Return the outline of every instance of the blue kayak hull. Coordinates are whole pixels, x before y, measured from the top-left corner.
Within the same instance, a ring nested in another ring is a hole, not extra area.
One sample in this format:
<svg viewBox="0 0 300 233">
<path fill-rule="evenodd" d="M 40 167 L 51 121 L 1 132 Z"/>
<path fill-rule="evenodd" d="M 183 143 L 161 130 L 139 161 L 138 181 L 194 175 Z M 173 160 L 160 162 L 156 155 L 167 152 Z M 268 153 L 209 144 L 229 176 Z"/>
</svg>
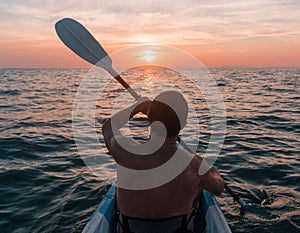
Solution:
<svg viewBox="0 0 300 233">
<path fill-rule="evenodd" d="M 82 232 L 83 233 L 115 233 L 116 226 L 116 222 L 114 216 L 116 205 L 116 188 L 115 184 L 113 184 L 99 205 Z M 205 190 L 204 189 L 200 202 L 202 216 L 205 216 L 205 230 L 202 232 L 209 233 L 230 233 L 231 231 L 225 218 L 220 208 L 214 195 Z M 195 224 L 195 228 L 197 228 L 197 222 Z M 203 225 L 199 221 L 198 225 Z"/>
</svg>

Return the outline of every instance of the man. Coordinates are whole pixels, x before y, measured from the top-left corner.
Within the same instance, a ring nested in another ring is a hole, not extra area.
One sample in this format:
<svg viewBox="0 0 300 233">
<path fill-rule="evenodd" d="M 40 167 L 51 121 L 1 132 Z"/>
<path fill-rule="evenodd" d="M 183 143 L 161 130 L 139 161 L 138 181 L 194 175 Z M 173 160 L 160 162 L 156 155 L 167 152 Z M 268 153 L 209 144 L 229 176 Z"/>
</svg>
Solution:
<svg viewBox="0 0 300 233">
<path fill-rule="evenodd" d="M 178 155 L 182 158 L 191 158 L 186 166 L 183 167 L 182 171 L 167 182 L 153 187 L 137 190 L 124 187 L 118 187 L 117 192 L 117 203 L 120 211 L 118 232 L 133 232 L 137 233 L 156 232 L 170 233 L 179 232 L 193 232 L 188 230 L 191 226 L 188 220 L 195 201 L 202 189 L 206 189 L 216 195 L 222 194 L 224 187 L 224 182 L 215 165 L 207 169 L 204 174 L 199 175 L 199 168 L 204 159 L 177 147 L 177 138 L 180 130 L 185 126 L 188 113 L 188 106 L 186 101 L 182 95 L 178 92 L 172 91 L 167 91 L 158 95 L 152 102 L 145 98 L 141 98 L 133 105 L 117 113 L 105 122 L 102 129 L 106 145 L 118 165 L 131 169 L 138 170 L 144 170 L 151 169 L 162 166 L 172 159 L 173 156 Z M 120 133 L 120 129 L 135 115 L 140 112 L 147 115 L 148 120 L 151 124 L 149 142 L 142 145 L 134 140 L 124 136 Z M 172 168 L 165 168 L 160 175 L 165 176 L 172 173 Z M 127 180 L 127 184 L 133 183 L 141 177 L 133 177 L 132 180 Z M 118 180 L 121 178 L 126 181 L 126 174 L 120 178 L 118 172 Z M 155 151 L 150 149 L 155 147 Z"/>
</svg>

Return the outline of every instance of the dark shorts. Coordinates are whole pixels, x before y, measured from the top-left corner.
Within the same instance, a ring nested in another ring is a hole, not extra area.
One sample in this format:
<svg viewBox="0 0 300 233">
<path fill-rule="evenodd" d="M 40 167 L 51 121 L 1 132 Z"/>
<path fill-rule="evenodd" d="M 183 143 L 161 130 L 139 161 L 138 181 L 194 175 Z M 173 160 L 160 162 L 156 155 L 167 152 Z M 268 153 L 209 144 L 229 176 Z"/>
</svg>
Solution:
<svg viewBox="0 0 300 233">
<path fill-rule="evenodd" d="M 156 220 L 150 219 L 144 219 L 128 217 L 121 214 L 119 214 L 118 218 L 117 233 L 127 233 L 127 227 L 128 229 L 126 222 L 127 221 L 130 231 L 130 232 L 137 233 L 173 233 L 177 231 L 182 232 L 177 230 L 181 229 L 183 216 L 173 217 L 172 218 L 164 219 L 154 219 Z M 191 213 L 183 217 L 187 218 L 189 220 L 188 224 L 186 228 L 189 229 L 193 229 L 194 227 L 194 221 L 193 217 L 190 218 Z"/>
</svg>

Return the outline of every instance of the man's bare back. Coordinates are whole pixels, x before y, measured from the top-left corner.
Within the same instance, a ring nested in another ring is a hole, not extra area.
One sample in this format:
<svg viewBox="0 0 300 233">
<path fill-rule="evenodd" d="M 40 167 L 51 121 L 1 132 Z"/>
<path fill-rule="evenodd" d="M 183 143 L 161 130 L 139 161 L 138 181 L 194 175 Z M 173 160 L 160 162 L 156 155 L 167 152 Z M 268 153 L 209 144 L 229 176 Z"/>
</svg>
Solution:
<svg viewBox="0 0 300 233">
<path fill-rule="evenodd" d="M 176 144 L 177 135 L 167 136 L 162 146 L 156 151 L 148 155 L 137 155 L 129 152 L 119 145 L 116 139 L 118 137 L 125 138 L 129 144 L 133 144 L 137 143 L 130 139 L 126 138 L 120 134 L 114 135 L 112 128 L 112 120 L 108 119 L 103 125 L 102 129 L 106 145 L 112 155 L 118 164 L 131 169 L 140 170 L 145 170 L 157 167 L 167 162 L 177 151 L 183 156 L 193 156 L 192 160 L 184 170 L 170 181 L 158 187 L 142 190 L 133 190 L 121 188 L 117 188 L 117 196 L 118 206 L 121 212 L 126 216 L 150 219 L 161 219 L 170 217 L 183 215 L 191 211 L 193 202 L 204 187 L 206 189 L 214 194 L 219 195 L 224 190 L 224 182 L 217 169 L 213 166 L 203 175 L 199 175 L 198 171 L 203 159 L 177 147 Z M 151 102 L 145 98 L 141 98 L 136 104 L 114 115 L 116 121 L 114 127 L 119 129 L 125 125 L 129 119 L 125 117 L 130 114 L 131 117 L 140 112 L 148 114 Z"/>
<path fill-rule="evenodd" d="M 119 188 L 117 194 L 118 205 L 122 213 L 128 216 L 144 218 L 165 218 L 182 215 L 188 212 L 192 209 L 193 202 L 196 198 L 201 190 L 200 181 L 198 173 L 197 174 L 199 167 L 197 159 L 193 159 L 189 166 L 180 174 L 171 181 L 159 187 L 145 190 L 131 190 Z M 120 151 L 115 153 L 114 157 L 119 164 L 126 167 L 130 167 L 132 169 L 150 169 L 164 164 L 174 154 L 177 149 L 182 156 L 187 156 L 187 152 L 177 148 L 175 144 L 168 142 L 159 150 L 152 155 L 144 156 L 139 156 L 129 155 L 120 148 Z M 128 160 L 128 157 L 132 157 L 132 160 Z"/>
</svg>

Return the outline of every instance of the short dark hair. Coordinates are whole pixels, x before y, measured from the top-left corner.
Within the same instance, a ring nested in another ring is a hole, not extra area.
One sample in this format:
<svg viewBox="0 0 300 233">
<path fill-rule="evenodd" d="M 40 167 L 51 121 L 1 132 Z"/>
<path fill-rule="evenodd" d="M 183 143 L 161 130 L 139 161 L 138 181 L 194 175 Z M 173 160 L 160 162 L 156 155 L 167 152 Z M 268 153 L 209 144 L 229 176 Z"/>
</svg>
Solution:
<svg viewBox="0 0 300 233">
<path fill-rule="evenodd" d="M 151 123 L 155 121 L 160 121 L 165 125 L 167 132 L 167 136 L 173 136 L 178 135 L 180 131 L 186 124 L 187 117 L 188 113 L 188 105 L 185 99 L 182 94 L 176 91 L 165 91 L 154 98 L 154 100 L 152 101 L 149 113 L 149 119 Z"/>
</svg>

